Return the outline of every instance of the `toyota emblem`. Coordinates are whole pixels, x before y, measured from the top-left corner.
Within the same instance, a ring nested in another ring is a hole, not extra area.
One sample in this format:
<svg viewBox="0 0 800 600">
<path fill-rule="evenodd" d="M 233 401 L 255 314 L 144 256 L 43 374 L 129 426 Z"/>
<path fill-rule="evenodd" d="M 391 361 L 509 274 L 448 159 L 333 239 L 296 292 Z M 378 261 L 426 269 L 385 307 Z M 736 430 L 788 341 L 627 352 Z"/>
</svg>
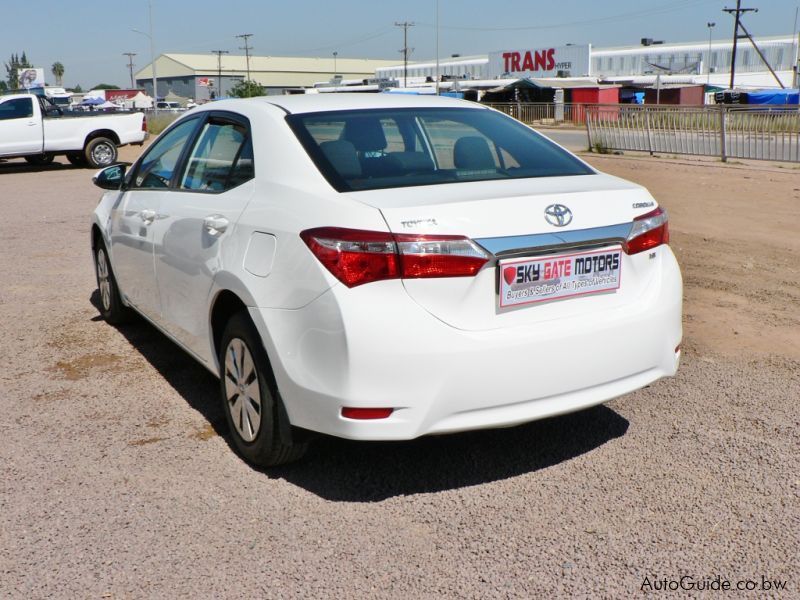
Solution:
<svg viewBox="0 0 800 600">
<path fill-rule="evenodd" d="M 545 207 L 545 219 L 550 224 L 557 227 L 562 227 L 571 223 L 573 217 L 572 212 L 569 208 L 561 204 L 553 204 Z"/>
</svg>

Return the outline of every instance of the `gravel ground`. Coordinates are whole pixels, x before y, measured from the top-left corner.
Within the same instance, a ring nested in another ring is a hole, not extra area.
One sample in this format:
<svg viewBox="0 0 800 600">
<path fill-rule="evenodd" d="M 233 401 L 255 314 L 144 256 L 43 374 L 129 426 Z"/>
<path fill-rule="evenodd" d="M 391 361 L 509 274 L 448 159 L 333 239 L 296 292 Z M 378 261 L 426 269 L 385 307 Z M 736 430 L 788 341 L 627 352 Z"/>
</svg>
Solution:
<svg viewBox="0 0 800 600">
<path fill-rule="evenodd" d="M 268 471 L 255 470 L 237 458 L 228 445 L 214 379 L 145 323 L 115 329 L 99 321 L 88 241 L 88 216 L 99 196 L 88 171 L 61 165 L 36 170 L 16 161 L 0 164 L 0 235 L 6 283 L 0 290 L 0 357 L 3 362 L 0 427 L 0 598 L 284 597 L 539 598 L 560 596 L 628 598 L 666 578 L 741 580 L 786 580 L 786 592 L 749 592 L 743 597 L 800 597 L 800 468 L 797 406 L 800 398 L 800 178 L 797 171 L 761 165 L 723 166 L 710 162 L 589 156 L 599 168 L 644 183 L 670 211 L 674 245 L 687 281 L 684 362 L 677 376 L 592 410 L 509 429 L 423 439 L 406 443 L 360 443 L 324 438 L 305 462 Z"/>
</svg>

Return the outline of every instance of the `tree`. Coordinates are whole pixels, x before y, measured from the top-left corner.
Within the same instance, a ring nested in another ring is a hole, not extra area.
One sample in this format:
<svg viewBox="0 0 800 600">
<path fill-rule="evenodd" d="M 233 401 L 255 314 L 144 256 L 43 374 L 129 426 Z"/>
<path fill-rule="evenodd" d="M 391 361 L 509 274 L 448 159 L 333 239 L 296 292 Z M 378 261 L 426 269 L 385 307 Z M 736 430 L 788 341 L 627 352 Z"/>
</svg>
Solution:
<svg viewBox="0 0 800 600">
<path fill-rule="evenodd" d="M 6 82 L 1 80 L 0 81 L 0 95 L 4 94 L 8 92 L 8 86 Z"/>
<path fill-rule="evenodd" d="M 63 64 L 58 61 L 53 64 L 51 68 L 51 72 L 54 76 L 56 80 L 56 86 L 62 86 L 63 77 L 65 70 Z"/>
<path fill-rule="evenodd" d="M 249 80 L 247 81 L 243 80 L 236 83 L 229 91 L 229 95 L 233 97 L 243 98 L 259 96 L 263 95 L 263 87 L 255 81 Z"/>
<path fill-rule="evenodd" d="M 82 93 L 83 91 L 82 87 L 79 85 L 75 85 L 73 89 L 71 91 L 75 93 Z"/>
<path fill-rule="evenodd" d="M 19 69 L 30 68 L 34 66 L 29 63 L 25 52 L 23 51 L 21 56 L 16 54 L 12 54 L 9 61 L 4 64 L 7 72 L 7 83 L 8 89 L 13 90 L 19 89 L 20 85 L 19 78 Z"/>
<path fill-rule="evenodd" d="M 106 90 L 115 90 L 120 89 L 119 86 L 114 85 L 110 84 L 101 83 L 96 85 L 89 89 Z"/>
</svg>

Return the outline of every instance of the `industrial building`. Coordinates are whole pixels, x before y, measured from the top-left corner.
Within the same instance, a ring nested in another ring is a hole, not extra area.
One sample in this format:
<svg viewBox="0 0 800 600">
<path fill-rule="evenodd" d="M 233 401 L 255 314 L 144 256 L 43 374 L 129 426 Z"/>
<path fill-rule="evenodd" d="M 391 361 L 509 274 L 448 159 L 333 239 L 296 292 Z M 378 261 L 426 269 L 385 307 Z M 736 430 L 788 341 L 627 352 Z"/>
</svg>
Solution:
<svg viewBox="0 0 800 600">
<path fill-rule="evenodd" d="M 199 102 L 215 97 L 224 97 L 235 84 L 247 78 L 248 60 L 246 56 L 224 54 L 219 57 L 214 54 L 182 54 L 169 53 L 159 55 L 156 59 L 156 69 L 158 97 L 162 98 L 170 94 L 193 99 Z M 263 86 L 265 94 L 281 94 L 288 90 L 313 86 L 317 82 L 330 80 L 336 75 L 346 79 L 368 79 L 374 77 L 376 69 L 393 64 L 395 61 L 337 57 L 323 58 L 265 56 L 249 56 L 249 78 Z M 144 89 L 148 95 L 152 95 L 152 67 L 148 65 L 135 74 L 136 86 Z"/>
<path fill-rule="evenodd" d="M 607 48 L 594 48 L 590 45 L 504 50 L 481 56 L 457 57 L 441 60 L 438 67 L 439 74 L 447 78 L 461 78 L 469 80 L 482 80 L 498 78 L 591 77 L 610 83 L 653 84 L 657 77 L 664 83 L 708 84 L 719 87 L 729 87 L 732 44 L 730 40 L 664 44 L 646 40 L 647 45 Z M 796 72 L 798 61 L 798 40 L 792 36 L 754 38 L 784 87 L 797 87 Z M 747 88 L 781 87 L 747 39 L 739 39 L 736 63 L 736 87 Z M 434 62 L 410 63 L 406 72 L 407 78 L 435 78 L 437 66 Z M 376 77 L 395 79 L 403 86 L 404 66 L 396 64 L 376 69 Z"/>
</svg>

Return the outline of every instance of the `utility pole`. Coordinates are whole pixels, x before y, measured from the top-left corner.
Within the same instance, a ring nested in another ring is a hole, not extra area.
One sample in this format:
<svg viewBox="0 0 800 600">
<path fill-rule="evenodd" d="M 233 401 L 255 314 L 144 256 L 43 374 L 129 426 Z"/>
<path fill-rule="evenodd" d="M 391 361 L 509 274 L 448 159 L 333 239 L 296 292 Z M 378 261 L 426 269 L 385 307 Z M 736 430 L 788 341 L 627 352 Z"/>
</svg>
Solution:
<svg viewBox="0 0 800 600">
<path fill-rule="evenodd" d="M 217 55 L 218 61 L 218 75 L 216 87 L 217 97 L 221 96 L 223 91 L 222 86 L 221 73 L 222 69 L 221 60 L 223 54 L 227 54 L 230 52 L 226 50 L 212 50 L 211 52 Z"/>
<path fill-rule="evenodd" d="M 335 51 L 331 54 L 333 55 L 334 65 L 334 73 L 333 75 L 334 81 L 337 77 L 337 63 L 338 51 Z"/>
<path fill-rule="evenodd" d="M 741 0 L 737 0 L 737 4 L 736 9 L 730 9 L 726 8 L 722 11 L 731 14 L 735 14 L 735 23 L 734 27 L 733 40 L 731 64 L 730 89 L 734 89 L 735 75 L 735 65 L 739 35 L 740 22 L 742 14 L 750 12 L 757 12 L 759 9 L 749 8 L 741 8 Z"/>
<path fill-rule="evenodd" d="M 737 0 L 737 9 L 722 9 L 730 14 L 736 13 L 734 37 L 733 44 L 730 87 L 733 88 L 735 71 L 735 63 L 737 44 L 738 38 L 744 38 L 748 39 L 762 61 L 766 66 L 781 88 L 785 89 L 784 85 L 756 43 L 754 39 L 741 20 L 741 15 L 750 12 L 758 12 L 758 9 L 740 7 L 741 0 Z M 739 35 L 740 28 L 744 35 Z"/>
<path fill-rule="evenodd" d="M 236 38 L 240 38 L 244 40 L 244 46 L 239 48 L 245 50 L 246 55 L 247 77 L 247 95 L 249 98 L 250 66 L 250 51 L 252 48 L 249 44 L 249 38 L 254 35 L 249 33 L 247 34 L 235 35 Z"/>
<path fill-rule="evenodd" d="M 128 65 L 130 76 L 130 81 L 131 89 L 134 89 L 134 82 L 133 69 L 134 65 L 133 61 L 133 57 L 137 55 L 136 53 L 128 52 L 121 54 L 124 56 L 128 56 L 129 60 Z"/>
<path fill-rule="evenodd" d="M 399 52 L 403 52 L 404 62 L 404 87 L 407 87 L 407 74 L 408 58 L 410 50 L 408 46 L 408 31 L 409 27 L 415 26 L 415 23 L 406 21 L 402 22 L 396 22 L 393 24 L 397 27 L 402 27 L 404 32 L 404 44 L 403 49 Z"/>
</svg>

